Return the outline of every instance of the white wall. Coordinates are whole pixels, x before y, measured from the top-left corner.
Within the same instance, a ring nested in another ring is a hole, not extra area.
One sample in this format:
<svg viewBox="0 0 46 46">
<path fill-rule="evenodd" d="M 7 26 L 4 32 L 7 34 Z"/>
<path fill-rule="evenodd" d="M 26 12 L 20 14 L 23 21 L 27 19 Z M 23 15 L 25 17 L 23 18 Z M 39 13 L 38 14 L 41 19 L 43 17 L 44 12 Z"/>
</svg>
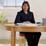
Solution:
<svg viewBox="0 0 46 46">
<path fill-rule="evenodd" d="M 30 5 L 31 7 L 31 11 L 35 12 L 34 13 L 35 19 L 36 21 L 40 21 L 41 22 L 43 17 L 44 19 L 46 16 L 46 0 L 29 0 Z"/>
<path fill-rule="evenodd" d="M 45 18 L 46 16 L 46 0 L 27 0 L 29 3 L 31 7 L 30 10 L 34 12 L 34 14 L 36 22 L 38 21 L 42 22 L 42 18 Z M 14 22 L 14 20 L 18 11 L 21 10 L 21 7 L 3 7 L 5 8 L 0 8 L 0 15 L 3 11 L 3 14 L 6 14 L 6 17 L 8 20 L 9 21 L 13 22 L 12 21 Z M 3 35 L 6 35 L 8 33 L 2 30 L 0 30 L 0 34 Z M 45 35 L 44 36 L 42 35 L 43 40 L 44 38 L 45 37 L 46 39 L 45 34 L 46 36 L 46 33 L 44 34 L 45 33 L 41 33 Z M 10 35 L 9 33 L 8 37 Z M 2 37 L 3 37 L 4 36 L 2 36 Z"/>
</svg>

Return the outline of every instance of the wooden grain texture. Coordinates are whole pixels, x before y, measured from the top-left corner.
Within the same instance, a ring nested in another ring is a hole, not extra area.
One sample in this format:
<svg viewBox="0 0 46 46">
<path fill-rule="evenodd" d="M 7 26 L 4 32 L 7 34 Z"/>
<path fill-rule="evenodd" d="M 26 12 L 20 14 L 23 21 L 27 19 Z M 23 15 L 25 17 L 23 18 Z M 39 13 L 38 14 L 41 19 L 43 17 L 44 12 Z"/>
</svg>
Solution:
<svg viewBox="0 0 46 46">
<path fill-rule="evenodd" d="M 15 46 L 15 42 L 16 38 L 15 40 L 16 34 L 16 32 L 12 30 L 14 29 L 12 28 L 11 27 L 12 32 L 11 30 L 11 46 Z"/>
<path fill-rule="evenodd" d="M 36 26 L 32 27 L 34 26 L 26 27 L 27 26 L 23 27 L 13 26 L 6 26 L 6 27 L 8 31 L 12 31 L 11 27 L 12 29 L 13 27 L 13 31 L 25 32 L 46 32 L 46 26 Z"/>
</svg>

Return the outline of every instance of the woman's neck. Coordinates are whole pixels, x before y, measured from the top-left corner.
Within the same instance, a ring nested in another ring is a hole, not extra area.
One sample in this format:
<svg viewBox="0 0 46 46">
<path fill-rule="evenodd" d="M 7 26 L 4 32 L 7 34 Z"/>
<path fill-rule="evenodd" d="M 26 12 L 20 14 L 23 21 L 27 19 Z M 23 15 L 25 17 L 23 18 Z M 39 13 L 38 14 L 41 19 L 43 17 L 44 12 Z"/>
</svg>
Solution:
<svg viewBox="0 0 46 46">
<path fill-rule="evenodd" d="M 28 12 L 26 11 L 23 12 L 26 14 L 28 14 Z"/>
</svg>

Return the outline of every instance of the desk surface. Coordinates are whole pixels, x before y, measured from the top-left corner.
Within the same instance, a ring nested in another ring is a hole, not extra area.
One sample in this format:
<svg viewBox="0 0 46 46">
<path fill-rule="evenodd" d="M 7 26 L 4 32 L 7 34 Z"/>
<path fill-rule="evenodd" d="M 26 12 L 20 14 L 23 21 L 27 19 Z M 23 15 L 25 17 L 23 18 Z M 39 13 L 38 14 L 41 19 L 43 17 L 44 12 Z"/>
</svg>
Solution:
<svg viewBox="0 0 46 46">
<path fill-rule="evenodd" d="M 3 24 L 2 22 L 2 25 L 4 25 L 8 31 L 13 31 L 11 30 L 15 31 L 24 32 L 46 32 L 46 26 L 34 26 L 36 25 L 32 26 L 16 26 L 12 23 L 8 24 L 10 23 L 5 23 Z M 1 24 L 1 23 L 0 22 L 0 24 Z"/>
<path fill-rule="evenodd" d="M 11 31 L 15 31 L 24 32 L 46 32 L 46 26 L 16 26 L 13 24 L 4 24 L 7 29 L 7 30 Z"/>
</svg>

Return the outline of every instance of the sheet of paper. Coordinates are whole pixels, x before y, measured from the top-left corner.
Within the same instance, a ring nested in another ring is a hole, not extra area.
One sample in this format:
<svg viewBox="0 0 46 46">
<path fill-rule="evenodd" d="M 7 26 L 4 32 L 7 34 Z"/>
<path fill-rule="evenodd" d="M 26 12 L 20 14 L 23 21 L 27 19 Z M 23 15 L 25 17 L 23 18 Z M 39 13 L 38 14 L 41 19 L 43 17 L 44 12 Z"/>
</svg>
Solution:
<svg viewBox="0 0 46 46">
<path fill-rule="evenodd" d="M 27 23 L 17 23 L 18 26 L 39 26 L 37 24 Z"/>
</svg>

